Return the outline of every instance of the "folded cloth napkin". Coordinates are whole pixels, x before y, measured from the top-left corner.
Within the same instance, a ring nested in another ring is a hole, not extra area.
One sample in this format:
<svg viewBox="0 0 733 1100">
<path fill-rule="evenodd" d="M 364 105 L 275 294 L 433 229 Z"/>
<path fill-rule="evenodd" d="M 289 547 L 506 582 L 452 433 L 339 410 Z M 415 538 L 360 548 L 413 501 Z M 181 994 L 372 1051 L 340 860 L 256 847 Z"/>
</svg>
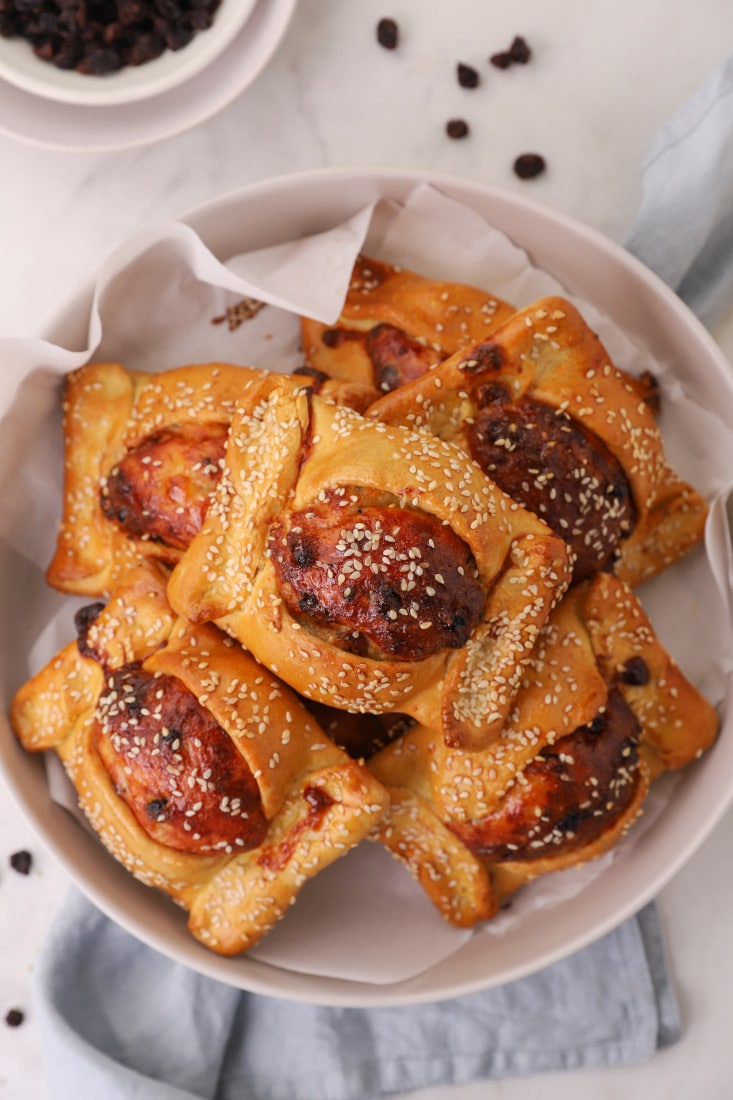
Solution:
<svg viewBox="0 0 733 1100">
<path fill-rule="evenodd" d="M 649 906 L 600 941 L 540 973 L 493 990 L 437 1004 L 375 1009 L 319 1007 L 243 993 L 175 964 L 136 941 L 73 892 L 54 925 L 35 977 L 35 1008 L 43 1035 L 51 1100 L 98 1096 L 110 1100 L 362 1100 L 429 1086 L 465 1083 L 477 1079 L 567 1069 L 602 1067 L 642 1061 L 680 1036 L 677 1007 L 667 974 L 655 906 Z"/>
<path fill-rule="evenodd" d="M 703 86 L 656 135 L 644 161 L 642 201 L 625 246 L 670 285 L 706 325 L 713 326 L 733 304 L 733 54 L 711 76 Z"/>
<path fill-rule="evenodd" d="M 679 1014 L 667 970 L 657 914 L 653 904 L 596 943 L 537 974 L 499 988 L 437 1004 L 381 1009 L 351 1009 L 310 1006 L 237 991 L 175 964 L 142 945 L 73 893 L 54 925 L 34 977 L 34 1004 L 41 1028 L 47 1066 L 49 1100 L 96 1096 L 111 1100 L 360 1100 L 432 1086 L 464 1083 L 476 1079 L 640 1062 L 680 1036 Z M 729 59 L 659 134 L 644 166 L 642 204 L 626 245 L 673 286 L 708 324 L 721 316 L 733 293 L 733 209 L 733 58 Z"/>
</svg>

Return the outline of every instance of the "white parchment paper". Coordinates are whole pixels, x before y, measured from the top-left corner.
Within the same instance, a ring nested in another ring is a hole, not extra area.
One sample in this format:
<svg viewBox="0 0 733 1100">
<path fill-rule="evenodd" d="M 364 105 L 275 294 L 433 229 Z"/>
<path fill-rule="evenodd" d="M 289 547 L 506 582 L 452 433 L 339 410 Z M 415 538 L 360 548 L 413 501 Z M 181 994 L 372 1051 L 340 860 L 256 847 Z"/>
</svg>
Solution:
<svg viewBox="0 0 733 1100">
<path fill-rule="evenodd" d="M 368 205 L 347 222 L 319 235 L 241 255 L 221 264 L 189 227 L 174 222 L 141 232 L 114 253 L 96 276 L 84 347 L 72 350 L 38 340 L 0 340 L 3 368 L 0 385 L 0 536 L 22 564 L 34 631 L 20 656 L 12 624 L 0 623 L 0 642 L 19 685 L 72 637 L 72 612 L 83 602 L 44 591 L 43 572 L 51 555 L 61 504 L 60 384 L 63 373 L 89 360 L 115 359 L 131 369 L 156 371 L 189 363 L 218 360 L 289 372 L 301 363 L 298 316 L 302 313 L 331 324 L 340 314 L 355 256 L 360 250 L 432 276 L 474 284 L 521 307 L 544 295 L 559 293 L 571 298 L 601 338 L 617 365 L 633 373 L 651 369 L 662 382 L 664 440 L 678 470 L 713 502 L 705 546 L 639 592 L 661 638 L 693 682 L 719 706 L 733 671 L 733 578 L 727 505 L 733 480 L 733 432 L 716 413 L 696 401 L 696 380 L 681 364 L 652 362 L 648 353 L 587 302 L 568 293 L 553 277 L 533 267 L 526 254 L 472 210 L 423 184 L 401 205 L 386 201 Z M 471 934 L 447 926 L 403 868 L 376 845 L 365 844 L 307 884 L 289 915 L 249 954 L 273 965 L 309 973 L 380 983 L 400 981 L 419 973 L 451 954 L 472 934 L 501 935 L 529 909 L 555 904 L 582 891 L 615 857 L 613 852 L 590 866 L 543 878 L 519 895 L 509 911 Z M 215 320 L 242 297 L 254 297 L 268 305 L 234 331 Z M 666 804 L 674 784 L 666 781 L 652 794 L 644 817 L 621 845 L 631 846 Z M 49 767 L 49 796 L 75 807 L 75 796 L 60 768 Z"/>
</svg>

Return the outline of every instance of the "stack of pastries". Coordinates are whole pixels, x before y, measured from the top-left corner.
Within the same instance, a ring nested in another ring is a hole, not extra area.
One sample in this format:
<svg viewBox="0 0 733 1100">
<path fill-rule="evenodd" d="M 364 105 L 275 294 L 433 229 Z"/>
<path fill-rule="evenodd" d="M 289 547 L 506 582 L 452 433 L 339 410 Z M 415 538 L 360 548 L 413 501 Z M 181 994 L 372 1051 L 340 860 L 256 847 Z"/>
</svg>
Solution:
<svg viewBox="0 0 733 1100">
<path fill-rule="evenodd" d="M 522 310 L 473 287 L 435 280 L 359 256 L 341 316 L 332 327 L 301 318 L 304 363 L 293 376 L 223 363 L 198 364 L 146 375 L 117 363 L 92 363 L 67 376 L 64 393 L 65 475 L 63 514 L 46 580 L 57 589 L 93 600 L 76 614 L 77 637 L 16 693 L 11 713 L 16 734 L 29 751 L 56 749 L 78 793 L 80 805 L 105 845 L 137 878 L 166 892 L 187 910 L 191 933 L 217 953 L 247 950 L 282 916 L 307 880 L 366 838 L 381 844 L 403 863 L 447 920 L 464 928 L 491 917 L 513 892 L 538 875 L 583 863 L 610 849 L 640 814 L 650 784 L 663 770 L 682 768 L 713 744 L 718 716 L 666 652 L 632 589 L 675 563 L 702 541 L 707 504 L 669 465 L 656 419 L 660 396 L 652 377 L 633 378 L 618 369 L 577 310 L 562 297 L 546 298 Z"/>
</svg>

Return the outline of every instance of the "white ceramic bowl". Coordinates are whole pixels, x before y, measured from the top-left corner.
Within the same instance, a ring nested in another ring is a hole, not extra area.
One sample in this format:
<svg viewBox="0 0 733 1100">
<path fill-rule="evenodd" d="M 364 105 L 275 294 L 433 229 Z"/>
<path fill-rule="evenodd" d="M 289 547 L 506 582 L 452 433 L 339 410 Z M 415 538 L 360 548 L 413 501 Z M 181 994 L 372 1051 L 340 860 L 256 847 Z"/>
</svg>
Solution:
<svg viewBox="0 0 733 1100">
<path fill-rule="evenodd" d="M 128 66 L 118 71 L 98 76 L 81 74 L 71 70 L 63 70 L 37 57 L 28 42 L 20 37 L 0 38 L 0 77 L 20 88 L 43 98 L 63 103 L 90 106 L 120 105 L 146 99 L 171 90 L 200 72 L 218 56 L 241 30 L 255 5 L 255 0 L 222 0 L 211 27 L 196 34 L 188 45 L 177 51 L 167 50 L 157 58 L 138 66 Z"/>
<path fill-rule="evenodd" d="M 494 986 L 532 973 L 598 939 L 653 898 L 700 846 L 727 809 L 733 794 L 733 731 L 729 717 L 713 750 L 683 774 L 668 804 L 645 832 L 576 897 L 525 916 L 500 939 L 476 935 L 448 959 L 413 978 L 385 985 L 308 975 L 266 964 L 247 955 L 226 960 L 210 953 L 187 934 L 184 914 L 158 893 L 142 886 L 108 856 L 96 840 L 49 798 L 42 761 L 21 751 L 7 725 L 0 727 L 0 766 L 26 815 L 79 887 L 109 916 L 147 944 L 202 973 L 241 988 L 302 1001 L 341 1005 L 393 1005 L 443 999 Z M 713 341 L 694 317 L 660 281 L 622 249 L 581 225 L 517 196 L 463 180 L 402 171 L 348 169 L 316 171 L 255 184 L 206 204 L 183 217 L 220 259 L 334 226 L 379 196 L 402 201 L 417 183 L 427 178 L 442 192 L 465 203 L 527 250 L 536 266 L 547 270 L 626 329 L 638 334 L 656 359 L 695 367 L 688 373 L 699 381 L 699 399 L 733 407 L 733 389 L 727 364 Z M 16 646 L 24 644 L 16 624 L 27 625 L 47 596 L 23 592 L 21 560 L 0 561 L 0 623 L 10 623 Z M 84 346 L 91 292 L 87 287 L 64 309 L 48 336 L 69 348 Z M 395 936 L 404 934 L 396 917 Z"/>
</svg>

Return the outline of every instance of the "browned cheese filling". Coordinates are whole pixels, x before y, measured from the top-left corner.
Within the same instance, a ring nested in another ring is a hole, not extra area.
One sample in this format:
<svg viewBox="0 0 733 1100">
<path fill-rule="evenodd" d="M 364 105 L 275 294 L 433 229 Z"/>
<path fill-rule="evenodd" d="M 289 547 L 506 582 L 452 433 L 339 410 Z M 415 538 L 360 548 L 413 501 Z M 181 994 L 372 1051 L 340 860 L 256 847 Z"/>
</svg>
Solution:
<svg viewBox="0 0 733 1100">
<path fill-rule="evenodd" d="M 343 649 L 364 656 L 418 661 L 447 648 L 462 648 L 481 617 L 485 598 L 471 550 L 452 530 L 430 514 L 406 507 L 363 504 L 356 489 L 351 496 L 335 492 L 309 509 L 282 515 L 270 528 L 269 549 L 282 597 L 291 616 Z"/>
<path fill-rule="evenodd" d="M 573 577 L 578 581 L 612 565 L 619 542 L 631 534 L 635 521 L 635 511 L 629 484 L 622 467 L 601 440 L 564 412 L 526 397 L 513 402 L 507 389 L 499 384 L 483 384 L 476 389 L 477 413 L 467 429 L 472 457 L 503 491 L 546 522 L 550 528 L 570 545 L 576 556 Z"/>
<path fill-rule="evenodd" d="M 521 776 L 506 795 L 500 808 L 479 822 L 455 823 L 449 826 L 477 856 L 492 862 L 535 860 L 577 850 L 595 841 L 623 814 L 633 799 L 639 779 L 639 723 L 617 688 L 609 692 L 607 704 L 591 723 L 580 727 L 547 748 L 525 767 Z"/>
<path fill-rule="evenodd" d="M 181 681 L 171 675 L 148 673 L 139 663 L 132 663 L 106 673 L 106 688 L 98 703 L 94 732 L 95 745 L 118 795 L 124 800 L 147 835 L 157 842 L 177 850 L 195 853 L 244 851 L 261 845 L 268 828 L 262 809 L 258 786 L 249 768 L 228 735 Z"/>
<path fill-rule="evenodd" d="M 129 535 L 158 543 L 176 550 L 185 550 L 201 528 L 208 506 L 210 496 L 220 477 L 228 429 L 227 425 L 186 423 L 160 430 L 129 450 L 109 474 L 101 491 L 101 507 L 106 517 L 116 523 Z"/>
<path fill-rule="evenodd" d="M 106 667 L 105 656 L 90 642 L 90 629 L 104 606 L 101 602 L 82 607 L 75 616 L 80 654 L 99 662 L 105 670 L 105 687 L 96 707 L 93 736 L 97 752 L 118 796 L 126 803 L 144 832 L 153 840 L 170 848 L 196 854 L 244 851 L 261 845 L 268 828 L 257 784 L 249 767 L 229 736 L 178 678 L 146 671 L 140 662 L 132 662 L 112 671 Z"/>
</svg>

